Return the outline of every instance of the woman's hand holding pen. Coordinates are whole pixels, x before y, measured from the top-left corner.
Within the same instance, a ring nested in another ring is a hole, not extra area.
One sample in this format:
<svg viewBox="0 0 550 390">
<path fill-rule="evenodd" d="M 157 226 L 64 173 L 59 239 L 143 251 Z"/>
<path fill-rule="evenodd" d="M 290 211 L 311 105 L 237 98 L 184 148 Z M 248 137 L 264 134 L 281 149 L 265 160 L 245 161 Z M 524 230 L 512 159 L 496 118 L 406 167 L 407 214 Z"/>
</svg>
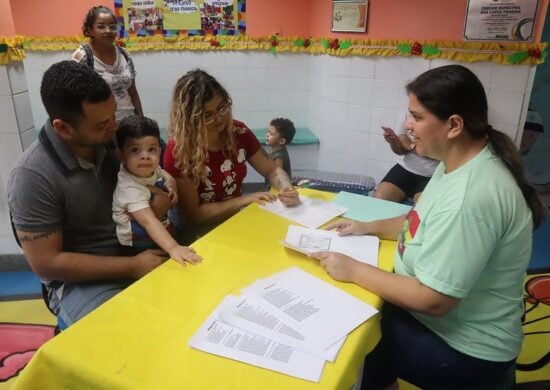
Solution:
<svg viewBox="0 0 550 390">
<path fill-rule="evenodd" d="M 299 195 L 297 191 L 294 187 L 290 186 L 291 187 L 287 187 L 283 188 L 279 191 L 278 198 L 284 206 L 295 206 L 301 203 L 300 200 Z"/>
</svg>

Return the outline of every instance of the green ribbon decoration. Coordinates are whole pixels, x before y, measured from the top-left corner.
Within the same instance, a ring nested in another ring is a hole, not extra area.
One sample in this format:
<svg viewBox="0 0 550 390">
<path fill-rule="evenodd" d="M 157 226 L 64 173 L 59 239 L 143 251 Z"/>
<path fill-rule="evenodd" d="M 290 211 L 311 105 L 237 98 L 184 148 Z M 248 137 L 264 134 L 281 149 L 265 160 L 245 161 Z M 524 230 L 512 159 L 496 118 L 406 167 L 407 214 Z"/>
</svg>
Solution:
<svg viewBox="0 0 550 390">
<path fill-rule="evenodd" d="M 339 48 L 342 49 L 347 49 L 351 47 L 351 41 L 339 41 Z"/>
<path fill-rule="evenodd" d="M 300 47 L 304 47 L 305 43 L 305 40 L 300 38 L 298 39 L 297 39 L 293 42 L 295 46 Z"/>
<path fill-rule="evenodd" d="M 440 54 L 440 50 L 437 47 L 433 46 L 423 46 L 422 49 L 422 53 L 428 55 L 435 55 Z"/>
<path fill-rule="evenodd" d="M 329 49 L 330 48 L 330 44 L 329 40 L 325 39 L 323 39 L 322 41 L 321 39 L 321 44 L 325 49 Z"/>
<path fill-rule="evenodd" d="M 523 52 L 519 52 L 509 55 L 507 59 L 509 63 L 516 64 L 521 62 L 525 60 L 529 57 L 529 54 L 525 51 L 521 51 Z"/>
<path fill-rule="evenodd" d="M 397 50 L 401 53 L 406 54 L 410 54 L 412 49 L 412 46 L 408 44 L 400 44 L 398 45 L 397 46 Z"/>
</svg>

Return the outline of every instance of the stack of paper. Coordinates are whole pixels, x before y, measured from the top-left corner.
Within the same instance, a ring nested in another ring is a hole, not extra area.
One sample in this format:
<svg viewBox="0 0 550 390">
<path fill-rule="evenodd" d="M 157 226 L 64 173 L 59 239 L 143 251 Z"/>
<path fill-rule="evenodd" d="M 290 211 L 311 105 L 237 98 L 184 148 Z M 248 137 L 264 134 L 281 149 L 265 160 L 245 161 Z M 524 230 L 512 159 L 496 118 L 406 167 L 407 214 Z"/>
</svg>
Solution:
<svg viewBox="0 0 550 390">
<path fill-rule="evenodd" d="M 319 382 L 326 360 L 333 363 L 345 339 L 346 335 L 377 312 L 373 307 L 296 267 L 293 267 L 265 279 L 260 279 L 242 290 L 240 297 L 227 296 L 188 343 L 191 347 L 311 381 Z"/>
<path fill-rule="evenodd" d="M 274 202 L 259 206 L 265 210 L 274 213 L 292 221 L 311 228 L 316 228 L 336 217 L 348 211 L 348 208 L 337 204 L 316 199 L 305 197 L 300 195 L 301 204 L 296 206 L 289 207 L 285 206 L 278 200 Z"/>
<path fill-rule="evenodd" d="M 286 247 L 308 255 L 315 252 L 322 251 L 329 251 L 342 253 L 353 258 L 358 261 L 376 266 L 378 266 L 379 238 L 375 236 L 362 235 L 358 236 L 353 235 L 347 236 L 339 236 L 337 232 L 324 230 L 312 229 L 290 225 L 285 240 L 280 242 Z"/>
</svg>

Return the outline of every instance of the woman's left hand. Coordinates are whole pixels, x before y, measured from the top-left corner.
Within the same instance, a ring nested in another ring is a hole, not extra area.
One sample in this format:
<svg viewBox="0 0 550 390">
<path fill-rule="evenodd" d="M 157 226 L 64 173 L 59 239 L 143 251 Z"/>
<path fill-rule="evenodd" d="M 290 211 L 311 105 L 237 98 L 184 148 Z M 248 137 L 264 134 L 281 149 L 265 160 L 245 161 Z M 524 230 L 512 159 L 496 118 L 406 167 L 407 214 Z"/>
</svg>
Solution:
<svg viewBox="0 0 550 390">
<path fill-rule="evenodd" d="M 278 199 L 286 206 L 294 206 L 300 204 L 300 202 L 299 195 L 297 191 L 294 187 L 290 186 L 291 187 L 286 187 L 280 190 L 278 195 Z"/>
<path fill-rule="evenodd" d="M 343 282 L 353 282 L 353 277 L 356 272 L 358 267 L 361 263 L 354 259 L 341 253 L 325 251 L 311 253 L 310 256 L 320 260 L 320 264 L 327 273 L 334 279 Z"/>
</svg>

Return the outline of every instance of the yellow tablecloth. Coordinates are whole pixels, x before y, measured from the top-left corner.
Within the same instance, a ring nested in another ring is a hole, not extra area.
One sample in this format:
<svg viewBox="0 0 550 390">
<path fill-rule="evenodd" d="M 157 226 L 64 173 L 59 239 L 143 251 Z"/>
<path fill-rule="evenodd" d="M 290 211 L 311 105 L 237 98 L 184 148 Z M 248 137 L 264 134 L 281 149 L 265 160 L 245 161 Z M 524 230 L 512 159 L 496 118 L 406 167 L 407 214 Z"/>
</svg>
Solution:
<svg viewBox="0 0 550 390">
<path fill-rule="evenodd" d="M 268 276 L 292 266 L 297 266 L 378 308 L 382 303 L 380 298 L 355 285 L 333 281 L 314 260 L 287 249 L 278 243 L 285 236 L 289 221 L 251 205 L 196 242 L 193 246 L 204 259 L 201 265 L 182 267 L 171 259 L 47 343 L 38 351 L 15 384 L 14 389 L 56 388 L 93 389 L 219 389 L 306 389 L 310 388 L 347 389 L 354 383 L 365 354 L 373 348 L 380 336 L 378 315 L 370 319 L 349 335 L 334 364 L 327 363 L 318 384 L 192 349 L 187 345 L 188 341 L 214 309 L 227 294 L 239 294 L 240 289 L 260 278 Z M 395 242 L 381 241 L 379 266 L 387 270 L 391 269 Z M 310 190 L 301 190 L 303 195 L 326 200 L 332 198 L 332 194 Z"/>
</svg>

